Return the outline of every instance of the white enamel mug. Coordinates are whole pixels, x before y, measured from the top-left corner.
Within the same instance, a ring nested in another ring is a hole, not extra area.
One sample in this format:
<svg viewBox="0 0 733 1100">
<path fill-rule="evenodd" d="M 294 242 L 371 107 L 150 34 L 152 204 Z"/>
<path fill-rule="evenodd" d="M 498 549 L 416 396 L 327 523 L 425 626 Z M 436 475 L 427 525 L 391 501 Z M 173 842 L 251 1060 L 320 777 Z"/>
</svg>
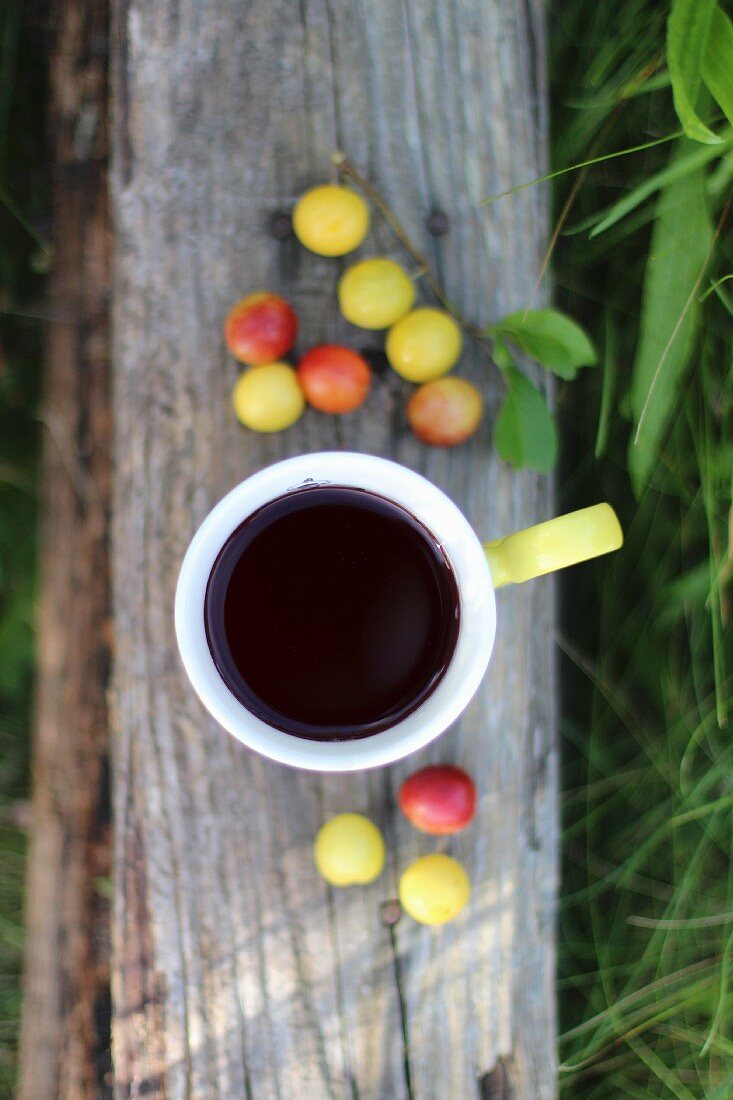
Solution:
<svg viewBox="0 0 733 1100">
<path fill-rule="evenodd" d="M 179 650 L 189 679 L 203 704 L 220 725 L 248 747 L 276 761 L 296 767 L 323 772 L 360 770 L 395 762 L 428 744 L 460 716 L 479 686 L 492 654 L 496 623 L 494 586 L 536 575 L 616 548 L 621 542 L 620 527 L 609 505 L 602 505 L 550 521 L 491 545 L 483 545 L 458 507 L 431 482 L 395 462 L 364 454 L 347 452 L 326 452 L 296 456 L 265 468 L 235 487 L 213 508 L 196 533 L 182 562 L 175 599 L 175 627 Z M 216 667 L 206 637 L 204 607 L 207 585 L 215 560 L 230 535 L 257 509 L 290 491 L 316 484 L 355 487 L 386 497 L 413 514 L 430 531 L 452 565 L 459 590 L 460 610 L 458 638 L 449 665 L 435 689 L 414 711 L 389 728 L 366 737 L 339 742 L 306 739 L 275 729 L 249 711 L 229 690 Z M 572 551 L 568 551 L 568 540 L 575 541 Z M 521 571 L 521 558 L 530 560 Z"/>
</svg>

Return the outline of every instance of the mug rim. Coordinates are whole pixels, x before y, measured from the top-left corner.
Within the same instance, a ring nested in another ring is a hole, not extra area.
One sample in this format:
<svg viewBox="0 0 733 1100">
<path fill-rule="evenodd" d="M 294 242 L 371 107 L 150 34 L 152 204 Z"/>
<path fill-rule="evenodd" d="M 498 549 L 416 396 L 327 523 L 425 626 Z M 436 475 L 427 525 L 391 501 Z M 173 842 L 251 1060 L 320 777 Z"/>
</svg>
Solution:
<svg viewBox="0 0 733 1100">
<path fill-rule="evenodd" d="M 192 538 L 180 568 L 175 597 L 175 629 L 180 655 L 191 685 L 210 714 L 241 743 L 267 757 L 287 765 L 320 772 L 361 770 L 394 762 L 427 745 L 458 718 L 476 692 L 489 662 L 495 635 L 495 598 L 489 567 L 481 544 L 463 513 L 445 493 L 421 475 L 391 460 L 356 452 L 329 451 L 295 456 L 264 467 L 234 487 L 209 512 Z M 442 547 L 452 565 L 459 591 L 460 615 L 458 636 L 447 670 L 433 691 L 413 712 L 386 730 L 360 738 L 341 741 L 311 740 L 273 728 L 246 709 L 226 685 L 213 660 L 205 633 L 204 604 L 206 589 L 213 564 L 226 540 L 256 509 L 289 491 L 319 483 L 361 488 L 387 498 L 415 515 Z"/>
</svg>

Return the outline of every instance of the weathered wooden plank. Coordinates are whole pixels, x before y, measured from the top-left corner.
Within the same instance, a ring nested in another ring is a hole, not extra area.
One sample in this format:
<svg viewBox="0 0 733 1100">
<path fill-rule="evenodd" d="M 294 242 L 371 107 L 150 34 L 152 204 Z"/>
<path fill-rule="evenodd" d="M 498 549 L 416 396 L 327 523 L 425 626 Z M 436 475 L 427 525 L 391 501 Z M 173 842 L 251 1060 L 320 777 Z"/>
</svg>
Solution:
<svg viewBox="0 0 733 1100">
<path fill-rule="evenodd" d="M 56 28 L 51 67 L 51 118 L 53 178 L 53 271 L 51 276 L 43 408 L 44 432 L 42 478 L 41 587 L 37 620 L 38 674 L 34 739 L 32 828 L 27 875 L 27 941 L 19 1090 L 20 1100 L 101 1098 L 109 1094 L 109 904 L 98 883 L 110 874 L 108 727 L 106 696 L 110 654 L 108 532 L 110 485 L 109 301 L 111 273 L 107 179 L 107 5 L 105 0 L 71 0 L 51 5 Z"/>
<path fill-rule="evenodd" d="M 504 470 L 492 454 L 488 430 L 456 453 L 429 451 L 412 439 L 404 419 L 405 386 L 391 373 L 379 376 L 367 409 L 337 420 L 311 412 L 285 435 L 258 438 L 237 428 L 228 403 L 236 371 L 222 347 L 221 324 L 226 307 L 245 291 L 268 286 L 293 299 L 304 321 L 301 344 L 344 337 L 358 346 L 372 344 L 338 319 L 333 290 L 341 265 L 268 237 L 268 218 L 327 173 L 330 152 L 339 147 L 378 185 L 467 315 L 484 322 L 530 301 L 546 228 L 542 193 L 534 189 L 485 209 L 479 200 L 542 172 L 546 155 L 540 5 L 503 0 L 417 0 L 411 5 L 375 0 L 242 5 L 234 0 L 115 0 L 113 192 L 116 230 L 115 353 L 116 472 L 114 521 L 115 617 L 119 643 L 114 687 L 116 866 L 114 933 L 115 1064 L 118 1095 L 234 1097 L 467 1097 L 484 1095 L 499 1071 L 525 1100 L 554 1097 L 553 915 L 556 878 L 556 807 L 551 581 L 499 595 L 500 637 L 487 683 L 460 724 L 418 759 L 456 759 L 478 776 L 481 798 L 479 822 L 447 847 L 464 859 L 475 881 L 475 897 L 466 917 L 439 933 L 401 921 L 393 935 L 378 922 L 378 903 L 395 892 L 397 872 L 412 855 L 434 848 L 394 813 L 394 792 L 411 763 L 363 775 L 317 777 L 261 761 L 222 733 L 198 706 L 175 655 L 171 616 L 177 569 L 192 533 L 216 499 L 253 470 L 289 454 L 341 446 L 390 456 L 424 473 L 451 494 L 487 539 L 551 515 L 551 483 Z M 310 843 L 321 819 L 345 808 L 366 810 L 381 822 L 389 838 L 393 864 L 385 880 L 363 890 L 329 892 L 310 869 Z M 462 371 L 481 382 L 493 418 L 500 396 L 495 374 L 469 348 Z M 447 212 L 452 230 L 439 240 L 428 237 L 423 220 L 433 206 Z M 401 254 L 384 222 L 377 217 L 367 250 Z"/>
</svg>

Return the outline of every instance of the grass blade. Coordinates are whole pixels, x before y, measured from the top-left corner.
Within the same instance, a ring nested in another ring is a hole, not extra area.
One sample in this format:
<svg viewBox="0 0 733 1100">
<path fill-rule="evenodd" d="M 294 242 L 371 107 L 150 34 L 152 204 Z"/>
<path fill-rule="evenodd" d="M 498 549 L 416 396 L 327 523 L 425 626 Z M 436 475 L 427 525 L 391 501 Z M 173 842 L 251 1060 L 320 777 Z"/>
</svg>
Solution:
<svg viewBox="0 0 733 1100">
<path fill-rule="evenodd" d="M 720 988 L 715 1012 L 709 1033 L 701 1052 L 702 1056 L 706 1055 L 710 1049 L 721 1026 L 726 1008 L 726 998 L 730 968 L 731 947 L 733 949 L 733 933 L 731 933 L 727 941 L 723 956 L 720 977 Z"/>
<path fill-rule="evenodd" d="M 701 295 L 699 301 L 702 302 L 707 299 L 710 295 L 714 293 L 718 294 L 719 288 L 725 283 L 733 279 L 733 274 L 727 274 L 718 279 L 713 282 L 703 295 Z M 727 304 L 724 297 L 718 295 L 723 303 L 727 309 Z"/>
<path fill-rule="evenodd" d="M 652 175 L 611 207 L 606 214 L 590 233 L 591 238 L 596 237 L 617 223 L 640 205 L 650 196 L 689 174 L 698 171 L 711 161 L 724 155 L 731 147 L 732 134 L 728 132 L 724 135 L 723 144 L 694 149 L 688 155 L 676 159 L 664 169 Z"/>
<path fill-rule="evenodd" d="M 676 139 L 682 135 L 682 131 L 676 131 L 660 138 L 611 153 L 591 158 L 527 181 L 502 192 L 493 195 L 481 201 L 478 205 L 483 206 L 489 205 L 501 199 L 520 192 L 526 189 L 563 176 L 569 173 L 622 157 L 650 149 Z M 716 138 L 716 142 L 721 139 Z"/>
<path fill-rule="evenodd" d="M 613 401 L 616 387 L 617 369 L 617 361 L 616 332 L 612 323 L 609 312 L 606 318 L 602 381 L 602 393 L 595 447 L 595 455 L 598 459 L 606 452 L 613 408 Z"/>
<path fill-rule="evenodd" d="M 720 139 L 702 121 L 696 113 L 696 103 L 701 83 L 703 64 L 715 7 L 715 0 L 673 0 L 667 27 L 667 57 L 672 86 L 675 109 L 687 137 L 708 144 L 718 143 Z"/>
<path fill-rule="evenodd" d="M 713 237 L 705 197 L 705 183 L 702 169 L 682 176 L 665 188 L 660 197 L 644 284 L 640 335 L 633 372 L 631 402 L 637 432 L 629 451 L 629 471 L 637 496 L 655 463 L 657 450 L 677 403 L 679 384 L 691 356 L 698 304 L 691 297 L 707 262 Z M 674 157 L 680 159 L 687 155 L 689 144 L 682 141 Z"/>
</svg>

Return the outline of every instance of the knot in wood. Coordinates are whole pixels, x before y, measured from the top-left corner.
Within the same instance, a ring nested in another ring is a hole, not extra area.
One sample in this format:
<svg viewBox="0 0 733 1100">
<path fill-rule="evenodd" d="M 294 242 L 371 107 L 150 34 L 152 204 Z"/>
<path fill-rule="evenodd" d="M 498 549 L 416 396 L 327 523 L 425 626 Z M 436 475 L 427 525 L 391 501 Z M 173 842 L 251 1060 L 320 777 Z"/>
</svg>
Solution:
<svg viewBox="0 0 733 1100">
<path fill-rule="evenodd" d="M 398 899 L 391 899 L 382 902 L 379 908 L 379 914 L 382 924 L 388 927 L 394 926 L 398 921 L 402 915 L 402 908 Z"/>
<path fill-rule="evenodd" d="M 448 233 L 450 226 L 449 219 L 446 213 L 440 210 L 434 209 L 428 215 L 425 222 L 428 232 L 434 236 L 441 236 Z"/>
<path fill-rule="evenodd" d="M 287 212 L 278 211 L 272 214 L 269 223 L 269 230 L 270 234 L 275 240 L 282 241 L 286 240 L 293 235 L 292 218 Z"/>
</svg>

